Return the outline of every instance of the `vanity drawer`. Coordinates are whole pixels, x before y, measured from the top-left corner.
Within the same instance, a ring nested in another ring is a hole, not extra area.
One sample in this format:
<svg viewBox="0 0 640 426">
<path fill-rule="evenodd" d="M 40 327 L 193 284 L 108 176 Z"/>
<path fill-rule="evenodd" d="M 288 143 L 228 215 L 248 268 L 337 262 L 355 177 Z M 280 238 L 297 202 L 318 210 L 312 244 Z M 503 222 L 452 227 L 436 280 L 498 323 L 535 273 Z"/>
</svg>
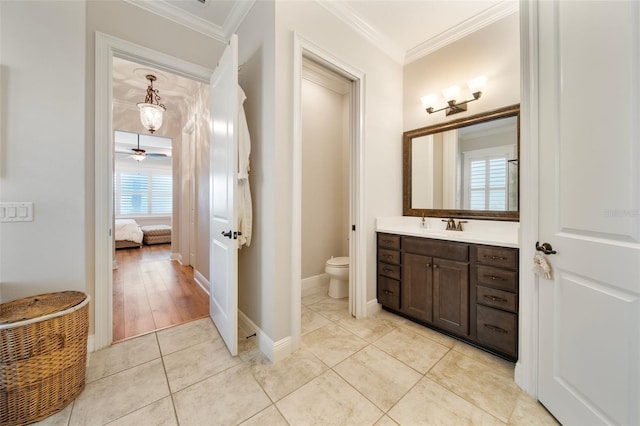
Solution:
<svg viewBox="0 0 640 426">
<path fill-rule="evenodd" d="M 477 253 L 476 258 L 477 263 L 511 269 L 517 269 L 518 261 L 518 253 L 517 249 L 504 248 L 500 247 L 482 246 L 478 246 L 476 252 Z"/>
<path fill-rule="evenodd" d="M 478 341 L 482 344 L 513 356 L 517 355 L 516 349 L 517 339 L 517 316 L 514 314 L 491 308 L 479 305 L 477 307 L 477 315 L 476 328 Z"/>
<path fill-rule="evenodd" d="M 477 303 L 513 312 L 517 312 L 517 294 L 481 286 L 477 286 L 476 297 Z"/>
<path fill-rule="evenodd" d="M 455 260 L 465 262 L 469 261 L 469 245 L 462 243 L 422 238 L 404 237 L 402 243 L 404 252 L 412 253 L 425 256 L 431 256 L 444 259 Z"/>
<path fill-rule="evenodd" d="M 400 243 L 401 239 L 399 235 L 384 234 L 380 233 L 382 234 L 378 234 L 378 246 L 381 247 L 399 250 L 400 248 Z"/>
<path fill-rule="evenodd" d="M 395 265 L 378 262 L 378 274 L 384 276 L 395 279 L 400 280 L 401 276 L 400 272 L 401 270 L 400 265 Z"/>
<path fill-rule="evenodd" d="M 387 307 L 398 310 L 400 309 L 400 281 L 392 279 L 382 276 L 378 276 L 378 302 Z"/>
<path fill-rule="evenodd" d="M 379 248 L 378 251 L 378 260 L 383 262 L 396 264 L 400 264 L 400 252 L 398 251 Z"/>
<path fill-rule="evenodd" d="M 518 292 L 518 273 L 515 271 L 509 271 L 497 268 L 486 266 L 479 266 L 476 267 L 477 279 L 477 284 L 494 288 Z"/>
</svg>

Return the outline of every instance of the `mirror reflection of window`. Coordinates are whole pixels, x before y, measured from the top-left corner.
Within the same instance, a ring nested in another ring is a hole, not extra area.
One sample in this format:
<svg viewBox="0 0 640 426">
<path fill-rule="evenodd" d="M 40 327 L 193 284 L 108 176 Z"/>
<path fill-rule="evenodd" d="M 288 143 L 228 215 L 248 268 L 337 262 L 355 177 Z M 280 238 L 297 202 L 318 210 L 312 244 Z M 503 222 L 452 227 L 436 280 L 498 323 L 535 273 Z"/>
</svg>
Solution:
<svg viewBox="0 0 640 426">
<path fill-rule="evenodd" d="M 514 157 L 515 146 L 503 146 L 469 151 L 462 153 L 463 158 L 464 194 L 462 208 L 468 210 L 481 210 L 502 211 L 509 210 L 509 199 L 511 194 L 508 173 L 508 160 Z"/>
</svg>

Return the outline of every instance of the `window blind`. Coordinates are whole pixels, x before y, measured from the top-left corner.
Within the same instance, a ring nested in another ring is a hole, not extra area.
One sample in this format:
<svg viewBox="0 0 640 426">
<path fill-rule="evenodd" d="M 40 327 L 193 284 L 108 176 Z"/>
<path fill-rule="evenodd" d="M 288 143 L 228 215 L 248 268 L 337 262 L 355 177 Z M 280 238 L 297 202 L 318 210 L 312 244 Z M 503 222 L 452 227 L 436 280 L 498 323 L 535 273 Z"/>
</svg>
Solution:
<svg viewBox="0 0 640 426">
<path fill-rule="evenodd" d="M 114 185 L 115 193 L 116 215 L 124 215 L 131 216 L 140 215 L 151 216 L 155 215 L 160 216 L 172 215 L 172 178 L 171 171 L 151 170 L 134 171 L 126 170 L 117 170 L 114 176 L 115 180 Z"/>
</svg>

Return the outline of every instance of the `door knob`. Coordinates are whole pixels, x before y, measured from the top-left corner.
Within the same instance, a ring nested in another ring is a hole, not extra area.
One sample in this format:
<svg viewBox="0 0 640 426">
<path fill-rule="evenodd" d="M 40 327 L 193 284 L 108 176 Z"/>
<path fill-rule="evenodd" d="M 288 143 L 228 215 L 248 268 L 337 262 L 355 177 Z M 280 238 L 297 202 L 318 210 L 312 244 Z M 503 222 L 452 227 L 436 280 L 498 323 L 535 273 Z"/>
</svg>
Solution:
<svg viewBox="0 0 640 426">
<path fill-rule="evenodd" d="M 551 244 L 547 243 L 543 243 L 542 245 L 539 245 L 539 241 L 538 243 L 537 241 L 535 247 L 537 251 L 540 251 L 547 255 L 554 254 L 558 253 L 552 248 Z"/>
<path fill-rule="evenodd" d="M 222 231 L 221 234 L 222 235 L 229 238 L 232 238 L 232 232 L 230 231 L 226 232 Z"/>
</svg>

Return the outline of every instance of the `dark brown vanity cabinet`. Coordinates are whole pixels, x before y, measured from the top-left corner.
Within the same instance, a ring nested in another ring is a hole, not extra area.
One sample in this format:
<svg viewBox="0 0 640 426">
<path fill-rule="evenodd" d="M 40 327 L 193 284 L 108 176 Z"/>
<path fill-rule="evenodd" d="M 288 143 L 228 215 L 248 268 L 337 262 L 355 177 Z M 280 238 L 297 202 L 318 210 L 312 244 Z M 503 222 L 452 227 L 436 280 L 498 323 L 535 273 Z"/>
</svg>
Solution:
<svg viewBox="0 0 640 426">
<path fill-rule="evenodd" d="M 513 249 L 407 236 L 378 233 L 378 300 L 385 309 L 398 313 L 408 318 L 465 340 L 512 360 L 517 359 L 517 279 L 518 249 Z"/>
<path fill-rule="evenodd" d="M 401 252 L 400 254 L 401 242 L 401 237 L 397 235 L 384 234 L 380 233 L 378 236 L 378 260 L 377 265 L 378 281 L 377 295 L 379 303 L 392 309 L 396 310 L 400 310 Z"/>
<path fill-rule="evenodd" d="M 407 315 L 425 322 L 430 323 L 449 331 L 463 335 L 467 335 L 469 331 L 468 307 L 469 293 L 469 281 L 468 244 L 411 237 L 403 237 L 403 273 L 401 285 L 401 311 Z"/>
<path fill-rule="evenodd" d="M 518 249 L 476 245 L 472 247 L 471 254 L 475 261 L 472 276 L 471 284 L 475 290 L 475 309 L 476 341 L 486 347 L 504 354 L 513 359 L 517 358 L 518 308 Z"/>
</svg>

